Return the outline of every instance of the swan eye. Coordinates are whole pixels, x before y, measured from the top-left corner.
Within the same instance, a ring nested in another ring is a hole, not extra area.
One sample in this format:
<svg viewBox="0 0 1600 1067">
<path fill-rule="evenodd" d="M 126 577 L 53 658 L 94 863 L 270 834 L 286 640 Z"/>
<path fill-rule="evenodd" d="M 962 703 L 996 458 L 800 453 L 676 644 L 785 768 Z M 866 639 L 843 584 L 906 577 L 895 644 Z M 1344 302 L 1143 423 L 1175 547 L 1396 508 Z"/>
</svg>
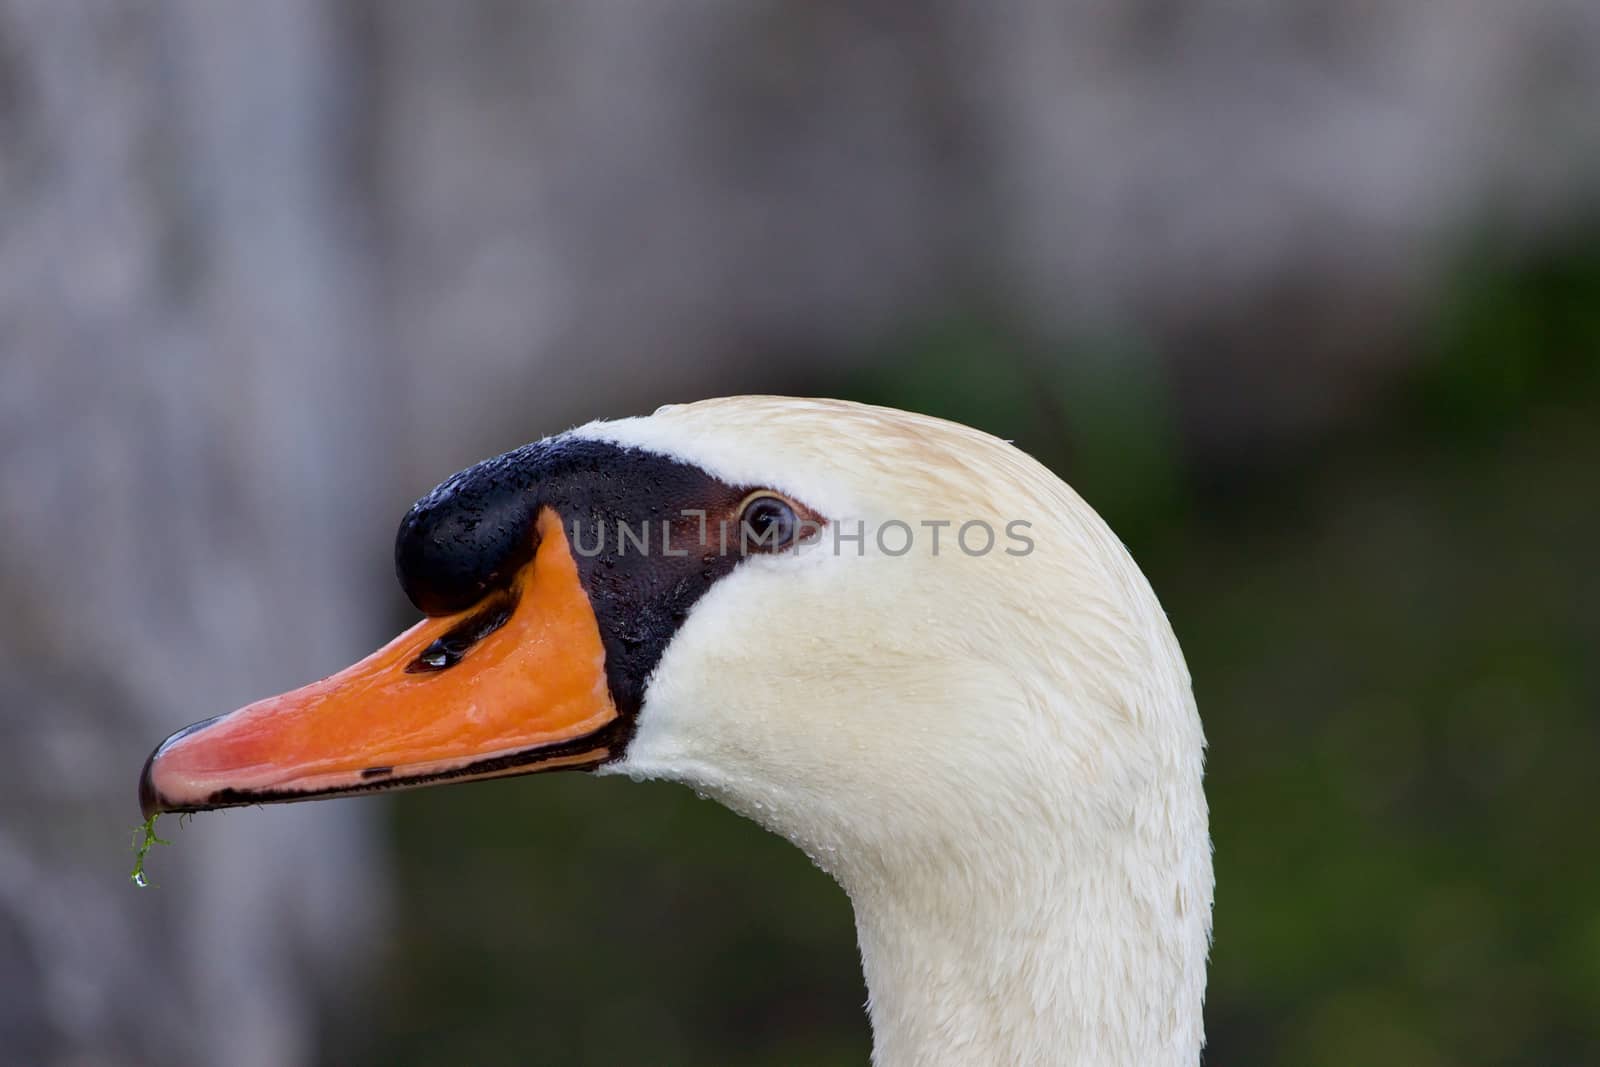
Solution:
<svg viewBox="0 0 1600 1067">
<path fill-rule="evenodd" d="M 754 550 L 776 550 L 788 547 L 794 542 L 800 526 L 798 517 L 792 505 L 780 497 L 766 493 L 759 493 L 749 498 L 743 506 L 740 517 L 741 545 Z"/>
</svg>

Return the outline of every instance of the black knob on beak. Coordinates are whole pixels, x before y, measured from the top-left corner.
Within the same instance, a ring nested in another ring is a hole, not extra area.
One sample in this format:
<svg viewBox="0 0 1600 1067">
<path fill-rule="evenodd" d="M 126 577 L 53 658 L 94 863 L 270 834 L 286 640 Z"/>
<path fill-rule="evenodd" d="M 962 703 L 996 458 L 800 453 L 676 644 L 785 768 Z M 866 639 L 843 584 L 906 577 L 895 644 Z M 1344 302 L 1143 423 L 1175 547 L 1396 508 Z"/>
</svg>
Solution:
<svg viewBox="0 0 1600 1067">
<path fill-rule="evenodd" d="M 544 450 L 543 441 L 486 460 L 452 476 L 414 504 L 399 526 L 395 547 L 396 572 L 402 587 L 413 604 L 430 617 L 452 614 L 471 608 L 492 592 L 505 587 L 537 549 L 536 520 L 540 505 L 536 474 Z"/>
</svg>

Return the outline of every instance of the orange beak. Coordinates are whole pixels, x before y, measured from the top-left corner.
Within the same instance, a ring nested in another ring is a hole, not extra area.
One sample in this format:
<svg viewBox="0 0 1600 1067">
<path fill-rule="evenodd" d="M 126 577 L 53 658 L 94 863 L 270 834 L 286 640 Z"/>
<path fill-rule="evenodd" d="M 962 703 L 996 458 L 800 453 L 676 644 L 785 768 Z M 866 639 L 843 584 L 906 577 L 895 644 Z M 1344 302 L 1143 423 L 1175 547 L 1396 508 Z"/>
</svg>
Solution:
<svg viewBox="0 0 1600 1067">
<path fill-rule="evenodd" d="M 145 815 L 328 796 L 598 765 L 613 754 L 618 713 L 609 691 L 600 631 L 558 516 L 547 507 L 538 517 L 539 549 L 505 589 L 457 615 L 426 619 L 366 658 L 329 678 L 181 730 L 152 752 L 141 777 L 140 799 Z"/>
</svg>

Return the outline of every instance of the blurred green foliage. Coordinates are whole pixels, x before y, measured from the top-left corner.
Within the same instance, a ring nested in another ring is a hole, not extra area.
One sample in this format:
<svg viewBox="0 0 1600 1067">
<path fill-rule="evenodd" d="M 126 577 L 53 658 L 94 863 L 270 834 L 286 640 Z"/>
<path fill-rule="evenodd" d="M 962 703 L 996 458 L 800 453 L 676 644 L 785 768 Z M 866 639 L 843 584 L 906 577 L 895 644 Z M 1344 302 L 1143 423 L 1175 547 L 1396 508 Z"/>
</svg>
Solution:
<svg viewBox="0 0 1600 1067">
<path fill-rule="evenodd" d="M 1476 255 L 1442 300 L 1418 373 L 1366 419 L 1277 467 L 1210 471 L 1185 458 L 1157 360 L 1125 342 L 1043 353 L 975 320 L 945 324 L 833 391 L 960 419 L 1014 439 L 1060 469 L 1130 542 L 1167 606 L 1188 655 L 1212 747 L 1208 770 L 1219 889 L 1208 1013 L 1211 1064 L 1378 1065 L 1572 1064 L 1600 1062 L 1600 835 L 1593 803 L 1600 752 L 1600 588 L 1593 561 L 1600 500 L 1600 244 L 1525 264 Z M 359 1052 L 371 1064 L 864 1064 L 869 1043 L 849 909 L 840 891 L 791 847 L 680 788 L 555 775 L 405 795 L 393 806 L 401 920 Z"/>
</svg>

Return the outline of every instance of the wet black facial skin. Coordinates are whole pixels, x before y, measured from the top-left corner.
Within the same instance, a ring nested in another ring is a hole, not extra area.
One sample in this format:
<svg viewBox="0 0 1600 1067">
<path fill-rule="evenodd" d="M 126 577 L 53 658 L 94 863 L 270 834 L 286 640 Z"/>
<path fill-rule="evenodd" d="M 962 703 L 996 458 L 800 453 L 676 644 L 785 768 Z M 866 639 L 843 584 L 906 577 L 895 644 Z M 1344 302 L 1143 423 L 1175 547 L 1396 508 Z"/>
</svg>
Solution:
<svg viewBox="0 0 1600 1067">
<path fill-rule="evenodd" d="M 596 618 L 606 655 L 606 674 L 624 735 L 613 751 L 620 753 L 633 727 L 650 673 L 693 604 L 746 555 L 784 547 L 739 538 L 739 509 L 756 487 L 728 485 L 692 465 L 662 455 L 596 441 L 559 437 L 537 442 L 480 463 L 454 475 L 416 503 L 401 523 L 395 549 L 398 578 L 413 603 L 427 615 L 453 614 L 494 600 L 538 550 L 536 524 L 541 509 L 549 507 L 559 516 Z M 670 554 L 663 551 L 663 522 L 670 528 Z M 726 539 L 719 535 L 723 523 L 733 532 Z M 643 548 L 633 538 L 648 537 Z"/>
</svg>

